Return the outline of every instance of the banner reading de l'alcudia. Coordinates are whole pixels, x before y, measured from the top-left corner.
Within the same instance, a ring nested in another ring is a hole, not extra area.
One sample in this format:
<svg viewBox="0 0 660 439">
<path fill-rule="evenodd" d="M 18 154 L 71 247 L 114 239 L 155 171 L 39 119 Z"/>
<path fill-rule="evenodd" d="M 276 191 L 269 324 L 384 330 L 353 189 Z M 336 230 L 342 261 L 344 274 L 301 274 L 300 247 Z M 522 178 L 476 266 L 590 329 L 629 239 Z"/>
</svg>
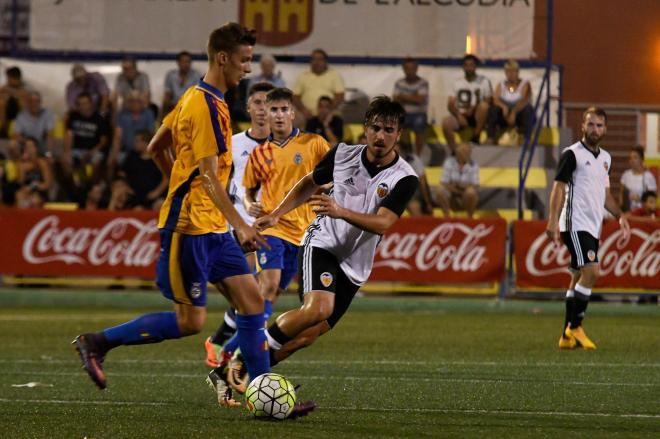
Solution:
<svg viewBox="0 0 660 439">
<path fill-rule="evenodd" d="M 183 1 L 161 0 L 45 0 L 31 2 L 30 27 L 30 45 L 35 49 L 175 53 L 182 50 L 198 53 L 205 52 L 206 39 L 211 30 L 228 21 L 239 22 L 258 31 L 257 52 L 287 55 L 307 55 L 315 48 L 322 48 L 332 55 L 402 57 L 407 56 L 430 57 L 460 57 L 466 52 L 466 37 L 470 37 L 472 52 L 486 58 L 529 58 L 532 54 L 534 15 L 534 0 L 195 0 Z"/>
<path fill-rule="evenodd" d="M 604 222 L 598 255 L 600 274 L 596 288 L 647 289 L 660 292 L 660 221 L 653 223 L 632 222 L 631 234 L 628 238 L 624 237 L 623 232 L 615 221 Z M 513 231 L 516 274 L 516 287 L 521 288 L 545 288 L 562 289 L 567 287 L 570 281 L 568 269 L 570 261 L 570 254 L 564 245 L 552 242 L 545 235 L 546 221 L 515 221 Z"/>
</svg>

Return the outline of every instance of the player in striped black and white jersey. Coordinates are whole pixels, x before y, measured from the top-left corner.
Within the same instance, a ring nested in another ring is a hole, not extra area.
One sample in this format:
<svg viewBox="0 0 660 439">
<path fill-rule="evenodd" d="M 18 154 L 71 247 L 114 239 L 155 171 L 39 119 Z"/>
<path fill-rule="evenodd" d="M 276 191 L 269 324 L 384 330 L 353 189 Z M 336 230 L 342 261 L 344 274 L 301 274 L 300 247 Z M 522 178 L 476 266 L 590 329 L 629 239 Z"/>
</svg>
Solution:
<svg viewBox="0 0 660 439">
<path fill-rule="evenodd" d="M 257 216 L 262 214 L 261 204 L 257 202 L 252 204 L 249 212 L 244 206 L 245 188 L 243 184 L 243 174 L 250 154 L 256 146 L 264 142 L 270 134 L 270 129 L 267 120 L 266 94 L 275 87 L 268 82 L 259 82 L 252 85 L 248 91 L 247 110 L 251 120 L 250 129 L 232 136 L 232 173 L 228 185 L 228 194 L 236 210 L 247 224 L 252 224 Z M 225 311 L 223 322 L 214 335 L 205 339 L 206 364 L 211 367 L 219 367 L 219 355 L 222 346 L 236 331 L 236 310 L 231 306 Z M 246 259 L 250 268 L 254 273 L 256 262 L 255 252 L 245 252 Z"/>
<path fill-rule="evenodd" d="M 599 146 L 606 133 L 607 114 L 601 108 L 591 107 L 583 113 L 582 131 L 583 135 L 582 139 L 564 150 L 561 155 L 555 180 L 550 197 L 550 211 L 546 232 L 549 238 L 556 241 L 561 237 L 571 255 L 570 269 L 572 278 L 566 297 L 566 309 L 565 320 L 559 343 L 560 349 L 571 349 L 578 347 L 585 349 L 596 349 L 596 345 L 586 336 L 582 327 L 582 323 L 593 287 L 598 277 L 598 248 L 604 212 L 604 208 L 617 218 L 626 236 L 630 233 L 629 225 L 618 204 L 610 192 L 609 174 L 611 169 L 611 155 Z"/>
<path fill-rule="evenodd" d="M 409 164 L 396 153 L 395 146 L 401 132 L 405 114 L 401 105 L 382 95 L 372 100 L 365 117 L 366 145 L 347 145 L 342 143 L 333 148 L 310 174 L 302 178 L 272 213 L 256 220 L 255 226 L 262 230 L 274 226 L 282 215 L 309 200 L 318 216 L 308 228 L 303 238 L 298 258 L 299 293 L 303 302 L 301 307 L 280 315 L 267 331 L 273 364 L 283 360 L 297 350 L 312 344 L 317 337 L 330 330 L 345 313 L 358 289 L 367 281 L 372 268 L 376 247 L 385 231 L 398 220 L 418 187 L 419 179 Z M 320 187 L 333 182 L 332 194 L 315 195 Z"/>
</svg>

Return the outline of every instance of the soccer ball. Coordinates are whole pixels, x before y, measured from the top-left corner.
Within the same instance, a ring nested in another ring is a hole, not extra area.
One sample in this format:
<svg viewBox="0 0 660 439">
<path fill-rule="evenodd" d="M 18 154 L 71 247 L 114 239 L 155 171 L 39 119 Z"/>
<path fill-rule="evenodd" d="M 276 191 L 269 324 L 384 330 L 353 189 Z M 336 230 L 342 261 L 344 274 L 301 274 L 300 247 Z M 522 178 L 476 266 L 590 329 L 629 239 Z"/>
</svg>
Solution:
<svg viewBox="0 0 660 439">
<path fill-rule="evenodd" d="M 296 399 L 295 391 L 293 386 L 284 376 L 274 373 L 267 373 L 259 376 L 250 382 L 245 393 L 246 404 L 248 411 L 258 418 L 270 418 L 280 420 L 285 419 L 293 410 Z"/>
</svg>

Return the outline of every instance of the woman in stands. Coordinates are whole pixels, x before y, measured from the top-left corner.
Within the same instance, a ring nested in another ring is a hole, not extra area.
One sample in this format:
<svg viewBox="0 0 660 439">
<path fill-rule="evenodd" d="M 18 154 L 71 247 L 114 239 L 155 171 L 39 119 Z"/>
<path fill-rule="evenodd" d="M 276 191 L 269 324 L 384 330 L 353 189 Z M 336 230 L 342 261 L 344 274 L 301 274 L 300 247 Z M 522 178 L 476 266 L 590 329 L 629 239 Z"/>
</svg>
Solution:
<svg viewBox="0 0 660 439">
<path fill-rule="evenodd" d="M 622 174 L 619 198 L 620 205 L 624 211 L 634 210 L 642 207 L 642 203 L 641 198 L 643 193 L 649 191 L 657 192 L 657 186 L 655 178 L 651 172 L 644 167 L 644 147 L 640 145 L 636 145 L 629 153 L 629 161 L 630 169 L 628 169 Z"/>
<path fill-rule="evenodd" d="M 40 155 L 36 139 L 29 137 L 23 143 L 20 159 L 18 161 L 18 181 L 20 185 L 16 193 L 16 206 L 22 208 L 40 208 L 49 198 L 49 192 L 53 183 L 53 176 L 49 166 L 45 157 Z"/>
</svg>

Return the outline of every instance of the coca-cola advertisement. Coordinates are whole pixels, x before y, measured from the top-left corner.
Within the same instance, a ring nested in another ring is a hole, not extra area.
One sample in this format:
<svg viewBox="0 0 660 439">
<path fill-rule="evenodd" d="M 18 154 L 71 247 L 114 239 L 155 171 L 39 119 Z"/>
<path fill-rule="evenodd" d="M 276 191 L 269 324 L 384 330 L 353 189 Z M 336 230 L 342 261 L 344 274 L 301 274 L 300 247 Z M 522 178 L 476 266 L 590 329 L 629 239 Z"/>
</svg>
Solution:
<svg viewBox="0 0 660 439">
<path fill-rule="evenodd" d="M 0 240 L 2 247 L 0 254 L 0 273 L 5 274 L 60 276 L 76 276 L 80 275 L 153 278 L 155 263 L 159 253 L 159 239 L 156 212 L 115 212 L 95 211 L 71 212 L 67 211 L 0 209 Z"/>
<path fill-rule="evenodd" d="M 599 246 L 598 259 L 600 263 L 600 275 L 595 288 L 642 289 L 660 291 L 660 222 L 653 223 L 631 222 L 631 235 L 626 238 L 616 221 L 609 221 L 604 223 Z M 521 288 L 541 288 L 564 289 L 569 285 L 570 279 L 568 268 L 570 261 L 570 254 L 563 243 L 556 244 L 547 238 L 545 233 L 546 221 L 515 221 L 513 230 L 516 277 L 516 287 Z"/>
<path fill-rule="evenodd" d="M 430 217 L 401 218 L 383 237 L 377 249 L 372 274 L 369 280 L 417 283 L 482 283 L 502 280 L 505 268 L 506 221 L 499 218 L 476 220 L 442 220 Z"/>
</svg>

